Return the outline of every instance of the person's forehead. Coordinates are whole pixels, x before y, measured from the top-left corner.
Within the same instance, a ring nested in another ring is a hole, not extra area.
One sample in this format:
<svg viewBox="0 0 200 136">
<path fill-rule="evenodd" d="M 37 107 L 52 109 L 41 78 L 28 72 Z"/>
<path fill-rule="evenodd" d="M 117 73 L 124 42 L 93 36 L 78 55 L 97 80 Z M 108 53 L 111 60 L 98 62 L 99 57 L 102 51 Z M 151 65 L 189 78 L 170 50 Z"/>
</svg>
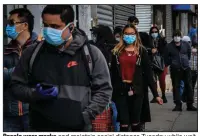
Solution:
<svg viewBox="0 0 200 136">
<path fill-rule="evenodd" d="M 19 22 L 20 21 L 20 17 L 19 19 L 17 12 L 16 14 L 13 14 L 9 16 L 9 20 L 14 20 L 12 21 Z"/>
<path fill-rule="evenodd" d="M 153 28 L 152 31 L 157 31 L 157 29 L 155 28 Z"/>
<path fill-rule="evenodd" d="M 43 17 L 43 22 L 50 25 L 51 24 L 62 24 L 63 23 L 61 19 L 60 20 L 60 15 L 44 14 Z"/>
<path fill-rule="evenodd" d="M 133 32 L 134 32 L 136 31 L 132 28 L 127 28 L 126 27 L 125 32 L 130 32 L 128 33 Z"/>
</svg>

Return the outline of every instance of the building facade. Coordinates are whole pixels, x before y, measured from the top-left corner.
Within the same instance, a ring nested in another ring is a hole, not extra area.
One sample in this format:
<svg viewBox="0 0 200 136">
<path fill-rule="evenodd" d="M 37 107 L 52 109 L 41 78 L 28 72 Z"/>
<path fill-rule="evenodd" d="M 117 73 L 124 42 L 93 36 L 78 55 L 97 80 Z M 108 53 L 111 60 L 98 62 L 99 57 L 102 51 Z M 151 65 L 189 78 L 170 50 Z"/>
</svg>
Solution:
<svg viewBox="0 0 200 136">
<path fill-rule="evenodd" d="M 175 28 L 180 29 L 186 34 L 188 30 L 193 22 L 197 21 L 197 15 L 192 12 L 180 12 L 174 9 L 174 5 L 72 5 L 75 12 L 75 19 L 74 23 L 76 27 L 84 30 L 88 36 L 89 40 L 91 38 L 91 34 L 90 29 L 95 26 L 99 24 L 105 25 L 109 26 L 112 30 L 117 26 L 123 26 L 127 24 L 127 20 L 129 16 L 136 16 L 140 22 L 138 27 L 139 31 L 148 33 L 150 28 L 153 23 L 157 25 L 163 37 L 167 37 L 166 38 L 169 43 L 171 41 L 172 33 Z M 34 32 L 38 33 L 38 34 L 42 35 L 42 30 L 43 28 L 41 16 L 42 11 L 46 5 L 3 5 L 4 19 L 4 31 L 5 32 L 6 21 L 8 17 L 11 10 L 22 7 L 27 8 L 31 11 L 35 18 L 34 28 Z M 9 41 L 4 32 L 4 40 L 4 44 L 8 43 Z M 195 7 L 196 10 L 196 6 Z"/>
</svg>

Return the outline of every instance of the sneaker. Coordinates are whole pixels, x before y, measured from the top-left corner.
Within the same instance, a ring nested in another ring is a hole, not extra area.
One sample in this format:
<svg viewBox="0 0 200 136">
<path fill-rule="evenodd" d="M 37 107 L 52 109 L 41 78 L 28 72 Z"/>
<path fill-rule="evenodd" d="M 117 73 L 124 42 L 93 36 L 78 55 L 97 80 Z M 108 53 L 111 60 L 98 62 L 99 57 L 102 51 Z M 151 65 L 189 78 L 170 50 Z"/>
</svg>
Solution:
<svg viewBox="0 0 200 136">
<path fill-rule="evenodd" d="M 182 104 L 180 105 L 176 105 L 174 109 L 171 111 L 182 111 Z"/>
</svg>

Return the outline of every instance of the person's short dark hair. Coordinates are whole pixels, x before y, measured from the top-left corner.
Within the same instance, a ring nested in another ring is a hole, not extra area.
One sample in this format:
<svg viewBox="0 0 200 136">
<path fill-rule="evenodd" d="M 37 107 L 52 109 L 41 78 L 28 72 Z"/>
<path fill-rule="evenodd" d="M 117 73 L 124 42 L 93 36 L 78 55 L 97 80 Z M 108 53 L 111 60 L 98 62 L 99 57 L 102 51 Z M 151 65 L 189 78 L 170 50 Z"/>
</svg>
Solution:
<svg viewBox="0 0 200 136">
<path fill-rule="evenodd" d="M 24 8 L 17 8 L 19 9 L 15 9 L 9 12 L 10 15 L 17 14 L 18 14 L 18 16 L 21 22 L 27 22 L 28 26 L 28 29 L 30 33 L 32 33 L 34 26 L 34 17 L 30 11 L 28 9 Z"/>
<path fill-rule="evenodd" d="M 182 36 L 182 34 L 181 30 L 178 29 L 173 32 L 173 36 L 171 37 L 178 36 Z"/>
<path fill-rule="evenodd" d="M 42 18 L 44 14 L 60 15 L 60 18 L 62 21 L 63 22 L 67 25 L 69 23 L 74 21 L 74 12 L 73 8 L 69 5 L 47 5 L 44 9 L 42 13 Z"/>
<path fill-rule="evenodd" d="M 136 23 L 139 24 L 139 22 L 138 18 L 134 16 L 130 16 L 128 19 L 128 20 L 132 25 L 132 23 Z"/>
<path fill-rule="evenodd" d="M 121 26 L 116 26 L 114 30 L 114 35 L 119 34 L 121 35 L 122 33 L 123 27 Z"/>
</svg>

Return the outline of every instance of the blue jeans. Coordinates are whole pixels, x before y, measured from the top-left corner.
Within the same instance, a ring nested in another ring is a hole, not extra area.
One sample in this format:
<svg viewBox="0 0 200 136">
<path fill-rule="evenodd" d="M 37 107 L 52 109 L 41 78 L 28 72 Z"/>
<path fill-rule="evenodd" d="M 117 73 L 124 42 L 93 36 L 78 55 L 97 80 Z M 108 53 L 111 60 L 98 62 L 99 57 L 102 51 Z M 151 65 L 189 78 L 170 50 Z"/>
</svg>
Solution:
<svg viewBox="0 0 200 136">
<path fill-rule="evenodd" d="M 182 96 L 184 89 L 184 83 L 181 79 L 180 86 L 180 95 Z"/>
<path fill-rule="evenodd" d="M 22 115 L 24 116 L 19 117 L 21 116 L 7 116 L 3 118 L 3 132 L 28 132 L 29 126 L 29 116 L 27 115 Z"/>
<path fill-rule="evenodd" d="M 114 127 L 114 131 L 117 132 L 121 131 L 120 130 L 120 124 L 121 123 L 117 122 L 117 111 L 116 106 L 114 102 L 112 102 L 111 106 L 113 111 L 113 115 L 112 118 Z"/>
</svg>

